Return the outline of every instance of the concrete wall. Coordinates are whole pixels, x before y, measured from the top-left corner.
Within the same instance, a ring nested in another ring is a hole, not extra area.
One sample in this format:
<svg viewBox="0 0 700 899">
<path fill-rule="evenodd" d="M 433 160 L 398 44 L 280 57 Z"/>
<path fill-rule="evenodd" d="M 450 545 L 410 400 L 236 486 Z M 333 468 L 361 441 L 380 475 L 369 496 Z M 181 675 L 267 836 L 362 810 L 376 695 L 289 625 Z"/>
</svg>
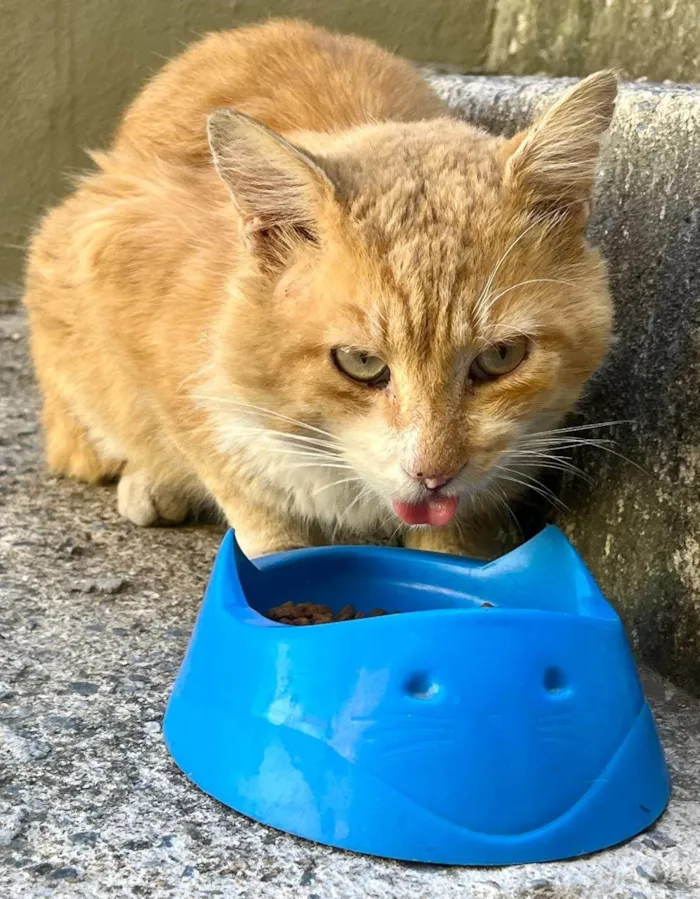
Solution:
<svg viewBox="0 0 700 899">
<path fill-rule="evenodd" d="M 82 148 L 99 146 L 109 137 L 118 113 L 146 76 L 198 34 L 279 14 L 304 17 L 328 26 L 367 35 L 416 61 L 444 63 L 466 71 L 581 73 L 612 63 L 626 68 L 631 75 L 648 75 L 654 78 L 692 79 L 698 76 L 700 47 L 699 0 L 428 0 L 129 0 L 0 0 L 0 211 L 0 283 L 19 279 L 21 247 L 40 210 L 66 192 L 66 175 L 86 165 Z"/>
<path fill-rule="evenodd" d="M 603 153 L 597 185 L 597 202 L 589 233 L 608 261 L 616 309 L 616 344 L 582 407 L 585 422 L 626 422 L 588 435 L 616 439 L 615 454 L 587 447 L 575 460 L 594 483 L 566 480 L 560 492 L 570 511 L 558 517 L 611 600 L 619 607 L 642 658 L 663 674 L 700 695 L 700 87 L 626 85 L 622 90 L 611 132 Z M 438 91 L 468 118 L 494 131 L 512 133 L 528 121 L 565 87 L 561 80 L 530 78 L 471 78 L 444 76 L 432 80 Z"/>
<path fill-rule="evenodd" d="M 652 80 L 696 81 L 700 74 L 700 3 L 696 0 L 499 0 L 486 65 L 488 71 L 517 74 L 575 75 L 610 66 L 619 67 L 630 78 L 645 76 Z"/>
<path fill-rule="evenodd" d="M 493 2 L 486 0 L 319 0 L 115 0 L 0 0 L 0 211 L 0 281 L 19 278 L 22 243 L 40 211 L 63 194 L 67 187 L 66 175 L 87 165 L 83 148 L 99 146 L 108 139 L 120 111 L 149 74 L 196 37 L 210 30 L 231 27 L 276 14 L 304 17 L 330 27 L 369 35 L 412 58 L 453 61 L 470 65 L 485 58 Z"/>
</svg>

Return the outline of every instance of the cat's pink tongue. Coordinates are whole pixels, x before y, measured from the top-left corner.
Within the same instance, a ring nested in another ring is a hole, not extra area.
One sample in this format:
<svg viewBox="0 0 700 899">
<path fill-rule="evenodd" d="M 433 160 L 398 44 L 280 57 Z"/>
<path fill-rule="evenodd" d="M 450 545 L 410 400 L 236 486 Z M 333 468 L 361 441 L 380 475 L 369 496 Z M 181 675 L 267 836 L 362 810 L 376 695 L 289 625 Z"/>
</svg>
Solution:
<svg viewBox="0 0 700 899">
<path fill-rule="evenodd" d="M 395 501 L 393 505 L 394 510 L 402 521 L 410 525 L 430 525 L 436 527 L 447 525 L 455 516 L 459 502 L 459 497 L 437 497 L 413 504 Z"/>
</svg>

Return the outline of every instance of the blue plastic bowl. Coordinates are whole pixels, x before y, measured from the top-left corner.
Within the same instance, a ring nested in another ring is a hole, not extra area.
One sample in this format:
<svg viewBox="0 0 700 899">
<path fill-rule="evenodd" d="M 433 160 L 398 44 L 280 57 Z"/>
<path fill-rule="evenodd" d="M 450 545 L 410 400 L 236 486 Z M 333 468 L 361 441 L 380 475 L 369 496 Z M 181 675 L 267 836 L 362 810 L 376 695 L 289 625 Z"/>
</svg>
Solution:
<svg viewBox="0 0 700 899">
<path fill-rule="evenodd" d="M 558 529 L 551 527 L 510 554 L 487 565 L 458 558 L 390 548 L 329 547 L 279 554 L 251 564 L 239 550 L 230 531 L 223 542 L 186 656 L 169 701 L 164 724 L 165 741 L 176 763 L 201 789 L 232 808 L 263 823 L 318 842 L 373 855 L 431 863 L 493 865 L 563 859 L 599 850 L 639 834 L 661 814 L 669 798 L 671 785 L 652 715 L 646 702 L 620 620 L 603 596 L 575 550 Z M 296 628 L 269 621 L 260 613 L 286 600 L 321 602 L 337 609 L 350 602 L 363 611 L 377 606 L 405 614 Z"/>
</svg>

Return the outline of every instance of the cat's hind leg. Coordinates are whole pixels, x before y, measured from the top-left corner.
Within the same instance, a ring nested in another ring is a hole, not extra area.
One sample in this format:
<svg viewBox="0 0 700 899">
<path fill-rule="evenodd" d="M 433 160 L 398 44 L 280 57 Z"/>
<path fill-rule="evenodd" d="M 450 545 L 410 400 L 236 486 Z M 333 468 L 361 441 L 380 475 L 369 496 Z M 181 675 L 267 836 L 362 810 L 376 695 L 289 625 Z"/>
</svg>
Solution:
<svg viewBox="0 0 700 899">
<path fill-rule="evenodd" d="M 44 310 L 48 300 L 40 291 L 26 294 L 25 302 L 30 311 L 31 337 L 35 373 L 39 384 L 42 400 L 41 418 L 47 466 L 51 474 L 94 484 L 114 481 L 125 463 L 120 453 L 114 455 L 101 450 L 78 415 L 71 399 L 77 396 L 76 383 L 80 366 L 74 367 L 65 327 L 59 327 Z"/>
<path fill-rule="evenodd" d="M 43 400 L 42 419 L 44 433 L 46 458 L 49 470 L 54 475 L 92 483 L 105 483 L 115 480 L 124 464 L 123 460 L 110 458 L 100 453 L 91 440 L 85 428 L 76 418 L 56 388 L 49 384 L 42 383 Z"/>
</svg>

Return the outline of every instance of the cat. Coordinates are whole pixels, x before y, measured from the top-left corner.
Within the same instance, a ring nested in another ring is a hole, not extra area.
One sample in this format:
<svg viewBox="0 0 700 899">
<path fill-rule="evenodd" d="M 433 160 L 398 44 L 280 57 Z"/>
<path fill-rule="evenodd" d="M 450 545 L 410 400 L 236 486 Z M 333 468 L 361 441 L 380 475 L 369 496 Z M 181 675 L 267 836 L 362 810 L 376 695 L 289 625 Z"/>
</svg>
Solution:
<svg viewBox="0 0 700 899">
<path fill-rule="evenodd" d="M 249 556 L 328 542 L 401 540 L 408 547 L 484 557 L 494 554 L 495 511 L 533 483 L 537 467 L 568 441 L 557 428 L 603 360 L 611 340 L 612 306 L 604 263 L 585 238 L 600 142 L 613 114 L 618 82 L 612 72 L 599 72 L 575 84 L 531 127 L 511 138 L 493 136 L 461 120 L 446 108 L 412 66 L 365 39 L 338 35 L 298 21 L 273 21 L 208 36 L 165 65 L 126 111 L 109 150 L 93 154 L 96 170 L 82 178 L 73 194 L 44 218 L 30 243 L 25 288 L 35 365 L 42 394 L 47 461 L 51 473 L 92 482 L 116 479 L 120 514 L 140 526 L 180 522 L 205 502 L 215 502 Z"/>
</svg>

